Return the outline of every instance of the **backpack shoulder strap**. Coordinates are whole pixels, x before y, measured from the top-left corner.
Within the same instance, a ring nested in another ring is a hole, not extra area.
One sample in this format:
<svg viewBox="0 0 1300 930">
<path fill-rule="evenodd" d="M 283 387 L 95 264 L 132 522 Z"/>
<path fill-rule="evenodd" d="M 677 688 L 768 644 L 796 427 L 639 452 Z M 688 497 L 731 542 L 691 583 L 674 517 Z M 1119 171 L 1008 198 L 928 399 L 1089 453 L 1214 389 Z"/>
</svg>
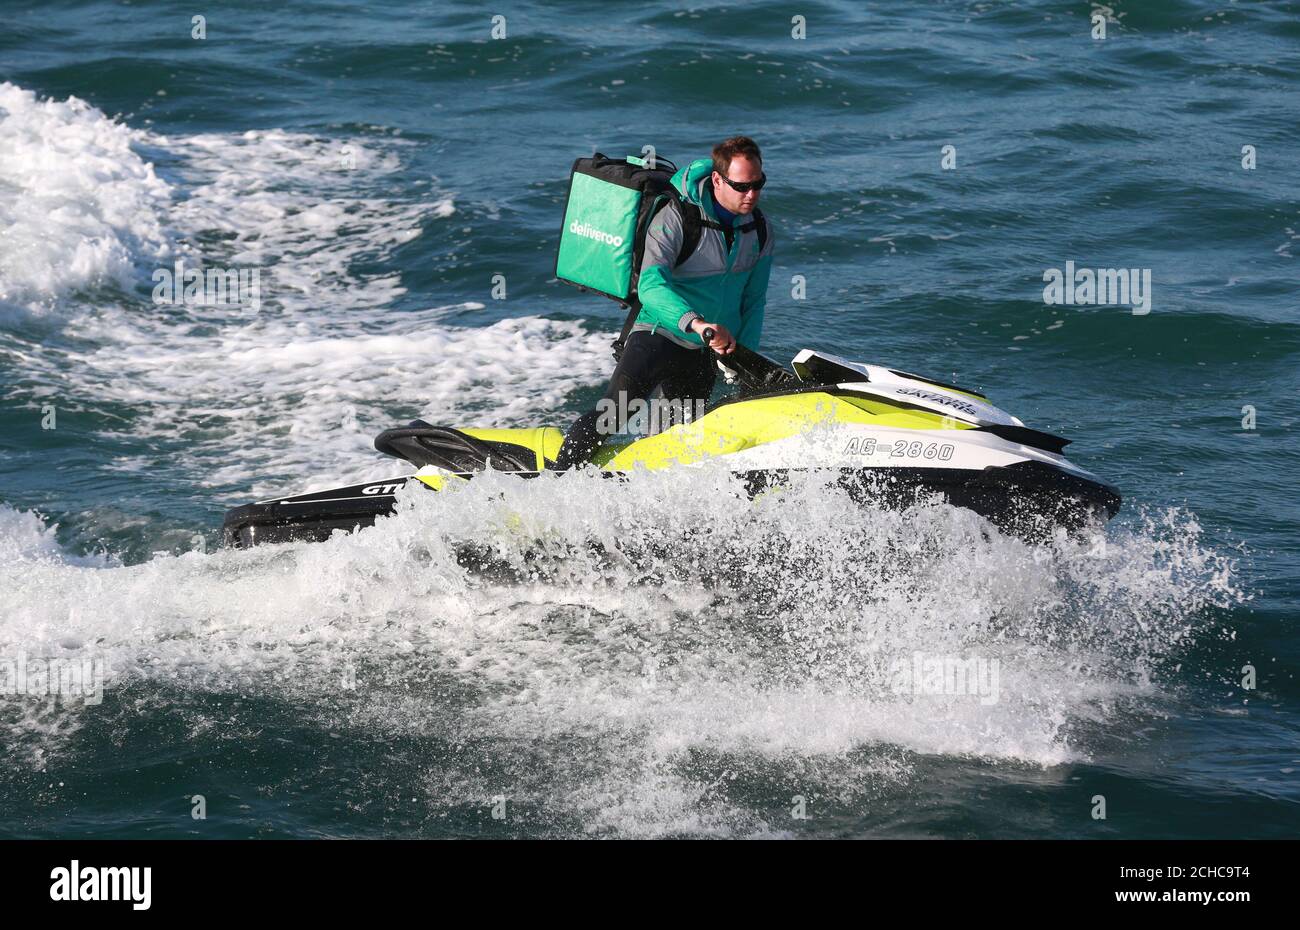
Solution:
<svg viewBox="0 0 1300 930">
<path fill-rule="evenodd" d="M 644 251 L 644 239 L 654 218 L 665 208 L 669 208 L 679 200 L 675 192 L 668 190 L 658 195 L 645 217 L 644 224 L 637 229 L 638 243 L 634 253 L 633 285 L 638 283 L 641 259 Z M 628 337 L 632 330 L 641 308 L 641 303 L 634 286 L 632 295 L 627 303 L 628 312 L 619 336 L 612 342 L 615 359 L 619 360 Z M 679 251 L 675 266 L 682 263 L 685 249 Z M 683 217 L 684 232 L 688 225 Z M 698 242 L 698 229 L 695 237 Z"/>
<path fill-rule="evenodd" d="M 683 237 L 675 265 L 680 266 L 690 257 L 698 246 L 704 228 L 714 228 L 729 234 L 731 230 L 717 222 L 704 218 L 702 208 L 687 202 L 674 192 L 669 201 L 676 206 L 682 219 Z M 756 227 L 760 252 L 765 248 L 769 235 L 768 223 L 761 210 L 755 208 L 754 219 L 740 228 L 743 232 Z"/>
<path fill-rule="evenodd" d="M 675 196 L 674 201 L 682 222 L 682 241 L 674 267 L 681 265 L 690 258 L 699 244 L 704 226 L 706 221 L 702 218 L 700 208 L 693 204 L 684 201 L 679 196 Z"/>
<path fill-rule="evenodd" d="M 661 202 L 655 204 L 648 215 L 644 232 L 648 230 L 650 223 L 658 213 L 665 209 L 675 209 L 679 215 L 682 227 L 682 236 L 674 266 L 680 266 L 691 256 L 699 243 L 704 222 L 697 207 L 684 201 L 676 192 L 671 190 L 660 194 L 657 199 Z"/>
<path fill-rule="evenodd" d="M 663 209 L 677 209 L 682 225 L 682 240 L 673 266 L 678 267 L 690 258 L 700 243 L 704 227 L 725 230 L 722 225 L 705 218 L 700 207 L 683 199 L 674 189 L 659 195 L 662 202 L 652 207 L 644 227 L 648 230 L 651 220 Z M 619 336 L 613 343 L 615 359 L 621 359 L 622 350 L 640 312 L 641 304 L 638 297 L 629 303 L 629 311 Z M 766 222 L 759 225 L 760 250 L 766 239 Z"/>
</svg>

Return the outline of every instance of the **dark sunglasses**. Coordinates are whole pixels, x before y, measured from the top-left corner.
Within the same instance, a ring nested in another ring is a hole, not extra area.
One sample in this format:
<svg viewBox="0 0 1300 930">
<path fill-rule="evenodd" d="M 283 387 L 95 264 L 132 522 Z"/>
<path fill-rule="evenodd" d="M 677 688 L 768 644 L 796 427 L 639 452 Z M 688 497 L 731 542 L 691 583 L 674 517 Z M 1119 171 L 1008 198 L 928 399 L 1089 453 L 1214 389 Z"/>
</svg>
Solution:
<svg viewBox="0 0 1300 930">
<path fill-rule="evenodd" d="M 752 190 L 757 191 L 761 190 L 766 183 L 767 179 L 764 172 L 757 181 L 747 182 L 736 182 L 722 175 L 722 180 L 739 193 L 746 193 Z"/>
</svg>

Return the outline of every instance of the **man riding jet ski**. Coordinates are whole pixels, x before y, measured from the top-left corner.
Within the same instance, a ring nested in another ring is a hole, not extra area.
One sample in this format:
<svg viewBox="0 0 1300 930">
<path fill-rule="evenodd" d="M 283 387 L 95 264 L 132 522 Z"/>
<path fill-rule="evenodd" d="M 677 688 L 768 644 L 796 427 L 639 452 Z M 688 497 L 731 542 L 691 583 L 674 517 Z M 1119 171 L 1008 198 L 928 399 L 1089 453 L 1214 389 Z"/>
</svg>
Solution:
<svg viewBox="0 0 1300 930">
<path fill-rule="evenodd" d="M 626 416 L 617 416 L 611 429 L 600 406 L 578 418 L 566 435 L 553 426 L 519 429 L 450 428 L 419 421 L 376 437 L 376 449 L 406 461 L 421 471 L 387 480 L 233 508 L 224 521 L 224 539 L 231 546 L 327 537 L 336 529 L 352 530 L 393 511 L 396 491 L 412 482 L 437 490 L 489 468 L 529 477 L 591 463 L 606 474 L 723 463 L 755 493 L 793 471 L 831 469 L 856 494 L 880 502 L 905 503 L 928 491 L 980 513 L 1006 529 L 1029 532 L 1054 523 L 1076 528 L 1095 516 L 1112 517 L 1121 503 L 1117 492 L 1060 455 L 1067 440 L 1030 429 L 973 391 L 804 349 L 786 370 L 757 354 L 773 255 L 772 231 L 756 204 L 766 179 L 758 146 L 748 137 L 734 137 L 680 171 L 663 158 L 593 156 L 575 160 L 556 262 L 556 279 L 617 300 L 630 311 L 615 350 L 619 361 L 602 402 L 627 413 L 659 387 L 680 412 L 666 429 L 625 442 Z M 690 418 L 685 409 L 703 410 L 716 378 L 715 362 L 738 377 L 743 391 Z"/>
<path fill-rule="evenodd" d="M 1117 491 L 1060 454 L 1068 440 L 1029 428 L 974 391 L 890 369 L 804 349 L 792 359 L 792 372 L 738 345 L 722 362 L 740 380 L 741 392 L 714 405 L 703 416 L 638 439 L 607 438 L 592 454 L 590 462 L 606 475 L 626 475 L 640 469 L 723 467 L 744 477 L 751 494 L 779 482 L 788 474 L 803 470 L 829 471 L 861 499 L 902 506 L 931 493 L 982 515 L 1005 531 L 1035 535 L 1056 524 L 1072 529 L 1113 517 L 1121 503 Z M 510 472 L 528 479 L 553 468 L 564 438 L 553 426 L 510 429 L 453 428 L 416 421 L 403 428 L 386 430 L 375 439 L 375 448 L 420 469 L 388 480 L 260 502 L 231 509 L 223 522 L 224 543 L 242 548 L 260 543 L 327 539 L 336 528 L 350 532 L 394 511 L 396 492 L 412 482 L 436 491 L 488 469 Z"/>
<path fill-rule="evenodd" d="M 704 405 L 713 390 L 716 374 L 711 349 L 725 356 L 738 345 L 758 350 L 774 251 L 770 225 L 756 205 L 766 181 L 760 148 L 749 136 L 735 136 L 714 146 L 710 158 L 696 159 L 679 171 L 667 159 L 608 158 L 600 154 L 575 161 L 556 263 L 556 279 L 617 299 L 630 313 L 615 345 L 616 366 L 600 404 L 624 406 L 644 402 L 658 389 L 682 406 Z M 598 409 L 581 415 L 568 430 L 554 467 L 562 471 L 585 463 L 611 430 Z"/>
</svg>

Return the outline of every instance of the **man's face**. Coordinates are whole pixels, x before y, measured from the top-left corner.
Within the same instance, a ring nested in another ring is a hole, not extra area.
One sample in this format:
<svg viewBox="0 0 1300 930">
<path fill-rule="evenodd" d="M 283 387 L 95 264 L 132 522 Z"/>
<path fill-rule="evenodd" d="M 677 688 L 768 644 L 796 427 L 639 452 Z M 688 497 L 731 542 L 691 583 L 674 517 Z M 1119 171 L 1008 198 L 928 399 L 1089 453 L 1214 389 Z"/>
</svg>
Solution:
<svg viewBox="0 0 1300 930">
<path fill-rule="evenodd" d="M 753 190 L 743 193 L 737 191 L 728 184 L 718 172 L 714 171 L 712 175 L 714 197 L 716 202 L 725 209 L 733 213 L 750 214 L 760 198 L 760 191 Z M 761 163 L 750 159 L 743 155 L 737 155 L 731 159 L 727 175 L 730 180 L 740 183 L 758 181 L 763 175 Z"/>
</svg>

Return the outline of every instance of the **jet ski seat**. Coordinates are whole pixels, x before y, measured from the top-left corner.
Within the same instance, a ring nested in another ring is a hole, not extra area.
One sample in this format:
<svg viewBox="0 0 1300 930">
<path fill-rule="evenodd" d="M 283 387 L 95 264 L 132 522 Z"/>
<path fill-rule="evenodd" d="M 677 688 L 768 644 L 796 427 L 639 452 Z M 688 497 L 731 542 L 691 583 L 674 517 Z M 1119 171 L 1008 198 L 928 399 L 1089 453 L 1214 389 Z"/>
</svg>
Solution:
<svg viewBox="0 0 1300 930">
<path fill-rule="evenodd" d="M 527 446 L 503 441 L 477 438 L 455 428 L 434 426 L 417 418 L 406 427 L 386 430 L 376 437 L 374 444 L 378 451 L 409 462 L 418 467 L 432 466 L 458 473 L 471 473 L 490 469 L 508 472 L 537 472 L 537 450 Z"/>
</svg>

